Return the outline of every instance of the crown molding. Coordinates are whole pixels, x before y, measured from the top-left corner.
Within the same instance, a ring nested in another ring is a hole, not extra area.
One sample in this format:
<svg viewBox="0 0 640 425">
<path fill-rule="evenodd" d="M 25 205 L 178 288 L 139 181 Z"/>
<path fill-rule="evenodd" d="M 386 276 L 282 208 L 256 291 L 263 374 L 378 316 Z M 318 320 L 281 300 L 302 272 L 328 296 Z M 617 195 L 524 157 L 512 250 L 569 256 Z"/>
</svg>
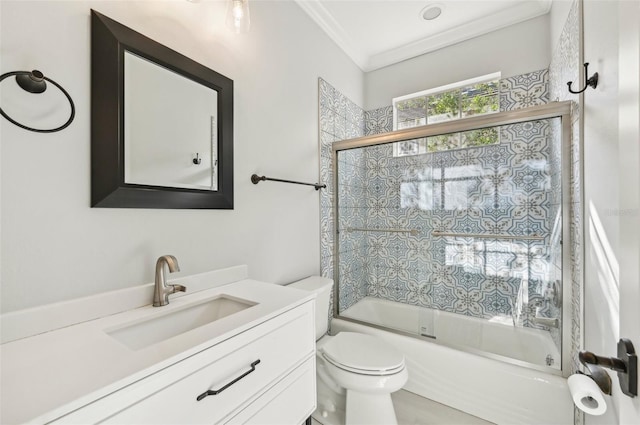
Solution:
<svg viewBox="0 0 640 425">
<path fill-rule="evenodd" d="M 355 48 L 351 39 L 343 28 L 326 9 L 322 4 L 320 0 L 294 0 L 320 27 L 356 64 L 360 69 L 364 70 L 364 67 L 368 60 L 367 55 L 360 52 Z"/>
<path fill-rule="evenodd" d="M 324 7 L 321 0 L 294 0 L 325 32 L 356 64 L 362 71 L 367 72 L 378 69 L 458 43 L 549 13 L 551 6 L 552 0 L 540 0 L 536 2 L 521 3 L 432 36 L 411 42 L 386 51 L 371 55 L 364 54 L 357 49 L 345 30 Z"/>
</svg>

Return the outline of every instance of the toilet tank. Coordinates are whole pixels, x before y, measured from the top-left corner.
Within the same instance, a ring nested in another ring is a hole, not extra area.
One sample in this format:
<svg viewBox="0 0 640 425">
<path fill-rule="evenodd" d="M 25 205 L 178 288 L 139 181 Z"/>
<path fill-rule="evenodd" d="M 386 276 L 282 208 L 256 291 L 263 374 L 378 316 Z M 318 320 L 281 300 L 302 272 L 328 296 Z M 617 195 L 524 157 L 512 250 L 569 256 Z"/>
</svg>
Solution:
<svg viewBox="0 0 640 425">
<path fill-rule="evenodd" d="M 327 333 L 328 327 L 330 298 L 334 280 L 318 276 L 312 276 L 307 278 L 294 282 L 289 285 L 291 287 L 316 293 L 316 306 L 315 310 L 316 318 L 316 340 L 318 340 Z"/>
</svg>

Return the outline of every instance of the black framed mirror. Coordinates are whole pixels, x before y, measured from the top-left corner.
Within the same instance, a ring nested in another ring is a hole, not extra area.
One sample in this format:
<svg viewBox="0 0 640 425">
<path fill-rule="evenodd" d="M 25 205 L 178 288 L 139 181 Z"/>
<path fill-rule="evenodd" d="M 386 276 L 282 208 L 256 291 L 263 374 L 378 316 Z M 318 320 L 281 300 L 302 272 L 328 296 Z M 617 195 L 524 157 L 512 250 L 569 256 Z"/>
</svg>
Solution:
<svg viewBox="0 0 640 425">
<path fill-rule="evenodd" d="M 122 208 L 212 209 L 233 209 L 233 81 L 226 77 L 165 46 L 93 10 L 91 16 L 91 207 Z"/>
</svg>

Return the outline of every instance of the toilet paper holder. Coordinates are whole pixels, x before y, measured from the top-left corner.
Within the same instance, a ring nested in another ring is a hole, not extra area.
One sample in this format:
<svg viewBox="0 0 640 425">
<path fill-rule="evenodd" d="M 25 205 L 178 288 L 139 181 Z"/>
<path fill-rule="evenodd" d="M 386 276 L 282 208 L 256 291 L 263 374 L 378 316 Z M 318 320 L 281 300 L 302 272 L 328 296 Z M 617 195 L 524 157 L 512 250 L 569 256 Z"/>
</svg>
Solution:
<svg viewBox="0 0 640 425">
<path fill-rule="evenodd" d="M 638 381 L 637 358 L 634 347 L 630 340 L 622 337 L 617 344 L 617 358 L 600 356 L 588 351 L 580 351 L 578 356 L 581 363 L 586 366 L 589 372 L 589 376 L 598 384 L 603 393 L 611 395 L 611 378 L 601 367 L 605 367 L 613 370 L 617 372 L 618 377 L 622 391 L 626 395 L 633 397 L 637 396 L 638 392 Z"/>
</svg>

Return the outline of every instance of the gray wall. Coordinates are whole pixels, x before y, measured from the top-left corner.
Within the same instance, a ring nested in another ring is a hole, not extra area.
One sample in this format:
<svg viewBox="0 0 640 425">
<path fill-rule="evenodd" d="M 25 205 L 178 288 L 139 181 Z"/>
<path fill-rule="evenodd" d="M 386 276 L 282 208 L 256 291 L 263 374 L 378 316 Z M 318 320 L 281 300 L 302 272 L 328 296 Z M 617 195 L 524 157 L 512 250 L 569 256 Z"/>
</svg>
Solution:
<svg viewBox="0 0 640 425">
<path fill-rule="evenodd" d="M 495 72 L 501 71 L 503 78 L 509 77 L 548 67 L 551 55 L 549 48 L 549 14 L 514 25 L 396 64 L 365 74 L 364 107 L 367 111 L 391 104 L 392 98 L 444 85 Z"/>
<path fill-rule="evenodd" d="M 617 356 L 616 344 L 620 338 L 630 338 L 638 351 L 640 341 L 640 266 L 638 262 L 640 241 L 640 153 L 638 147 L 640 134 L 640 2 L 584 0 L 583 4 L 584 46 L 584 60 L 589 62 L 589 77 L 595 72 L 599 73 L 599 83 L 596 89 L 588 88 L 583 97 L 584 219 L 585 256 L 584 273 L 584 349 L 606 356 Z M 615 373 L 611 373 L 613 382 L 612 396 L 607 398 L 608 410 L 601 416 L 585 415 L 585 424 L 625 424 L 640 423 L 640 401 L 638 397 L 630 398 L 622 394 Z"/>
<path fill-rule="evenodd" d="M 1 150 L 2 312 L 6 312 L 152 282 L 155 258 L 166 253 L 178 257 L 182 276 L 240 264 L 248 264 L 251 277 L 281 283 L 319 273 L 319 194 L 306 187 L 266 182 L 256 186 L 249 181 L 251 173 L 308 181 L 318 180 L 318 75 L 324 76 L 356 102 L 362 103 L 363 74 L 294 2 L 251 2 L 252 31 L 246 35 L 235 36 L 224 27 L 225 2 L 151 1 L 130 2 L 112 0 L 99 2 L 79 1 L 0 1 L 1 22 L 0 37 L 3 71 L 38 69 L 64 86 L 76 102 L 77 116 L 69 129 L 49 135 L 28 132 L 0 119 Z M 90 12 L 92 8 L 235 80 L 235 210 L 186 210 L 90 209 L 90 72 Z M 31 117 L 33 126 L 43 125 L 43 120 Z"/>
</svg>

